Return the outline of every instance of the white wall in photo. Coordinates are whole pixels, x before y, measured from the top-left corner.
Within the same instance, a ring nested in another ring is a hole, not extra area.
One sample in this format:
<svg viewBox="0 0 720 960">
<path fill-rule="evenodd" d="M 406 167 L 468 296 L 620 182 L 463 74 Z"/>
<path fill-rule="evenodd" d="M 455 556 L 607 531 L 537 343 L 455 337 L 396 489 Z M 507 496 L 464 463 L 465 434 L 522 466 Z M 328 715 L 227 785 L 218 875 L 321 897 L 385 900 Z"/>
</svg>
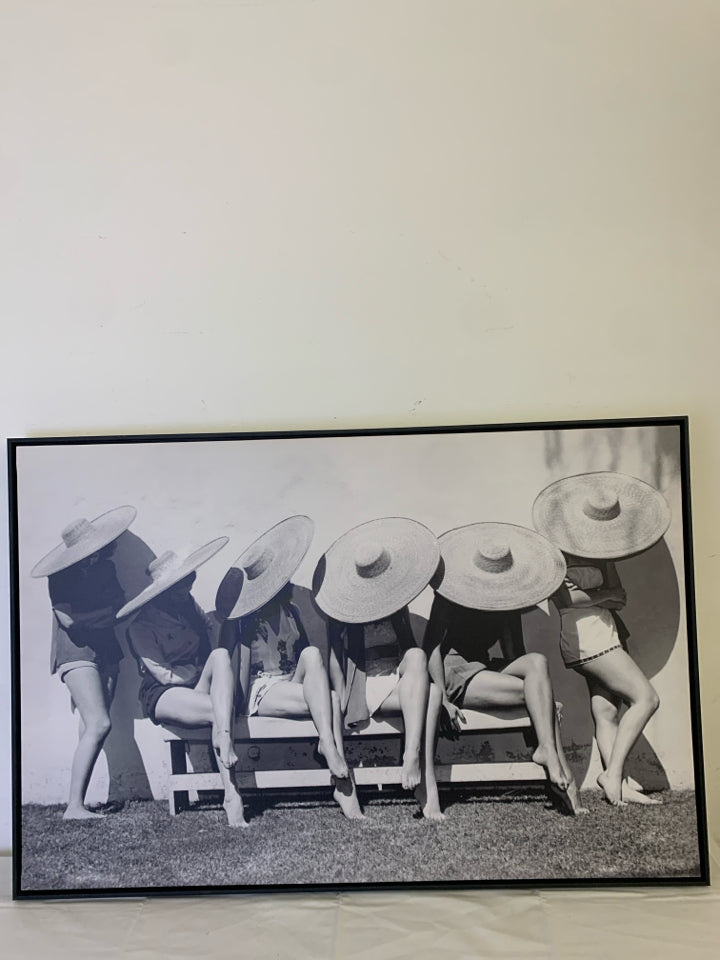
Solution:
<svg viewBox="0 0 720 960">
<path fill-rule="evenodd" d="M 205 610 L 213 610 L 216 587 L 232 560 L 264 530 L 290 514 L 305 513 L 315 520 L 315 539 L 294 580 L 309 589 L 316 564 L 329 545 L 351 526 L 382 516 L 409 516 L 438 533 L 472 522 L 495 521 L 531 525 L 531 503 L 542 488 L 557 478 L 586 470 L 621 469 L 658 486 L 672 504 L 673 522 L 664 540 L 644 554 L 618 564 L 630 600 L 623 616 L 631 631 L 630 650 L 655 685 L 663 704 L 636 748 L 628 768 L 647 788 L 692 788 L 694 781 L 690 716 L 679 463 L 680 430 L 678 426 L 371 437 L 21 447 L 18 452 L 23 801 L 44 804 L 65 802 L 77 728 L 66 689 L 48 670 L 50 614 L 46 580 L 29 578 L 30 567 L 58 540 L 58 531 L 78 515 L 90 518 L 125 502 L 139 508 L 131 532 L 157 554 L 167 549 L 187 552 L 218 536 L 229 536 L 230 544 L 199 570 L 194 594 Z M 166 750 L 161 734 L 145 721 L 137 697 L 139 678 L 134 659 L 126 657 L 112 715 L 114 727 L 90 787 L 90 802 L 166 796 Z M 593 788 L 599 768 L 592 752 L 592 726 L 585 682 L 564 667 L 559 654 L 559 617 L 547 602 L 524 617 L 525 648 L 548 656 L 556 695 L 563 704 L 563 733 L 578 782 Z M 427 618 L 433 594 L 429 588 L 410 607 L 414 613 Z M 319 630 L 310 639 L 323 647 L 327 637 Z M 141 579 L 147 558 L 133 575 Z M 133 566 L 131 558 L 115 563 Z"/>
</svg>

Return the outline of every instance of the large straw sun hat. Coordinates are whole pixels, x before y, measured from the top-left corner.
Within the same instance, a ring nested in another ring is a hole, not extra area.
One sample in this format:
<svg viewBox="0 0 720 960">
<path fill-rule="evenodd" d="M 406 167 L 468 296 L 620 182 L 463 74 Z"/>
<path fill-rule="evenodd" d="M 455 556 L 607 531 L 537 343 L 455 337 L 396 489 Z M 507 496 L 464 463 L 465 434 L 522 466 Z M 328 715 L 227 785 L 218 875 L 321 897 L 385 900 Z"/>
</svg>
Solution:
<svg viewBox="0 0 720 960">
<path fill-rule="evenodd" d="M 313 521 L 307 516 L 299 515 L 287 518 L 266 531 L 237 558 L 221 582 L 216 595 L 216 614 L 223 619 L 236 619 L 247 615 L 259 609 L 267 603 L 288 583 L 303 559 L 311 543 L 314 529 Z"/>
<path fill-rule="evenodd" d="M 666 533 L 671 517 L 670 508 L 662 494 L 649 484 L 631 476 L 613 472 L 594 472 L 563 478 L 549 485 L 536 498 L 533 508 L 533 518 L 536 529 L 566 553 L 589 559 L 619 559 L 639 552 L 655 544 Z"/>
<path fill-rule="evenodd" d="M 406 518 L 390 517 L 371 521 L 353 528 L 333 543 L 322 559 L 316 572 L 316 603 L 327 615 L 345 623 L 365 623 L 388 617 L 409 603 L 426 587 L 437 568 L 440 558 L 440 550 L 435 535 L 421 523 Z"/>
<path fill-rule="evenodd" d="M 73 521 L 61 531 L 62 542 L 41 559 L 31 570 L 31 576 L 37 578 L 46 577 L 65 569 L 102 549 L 123 533 L 135 519 L 137 512 L 134 507 L 125 505 L 109 511 L 90 521 L 84 518 Z"/>
<path fill-rule="evenodd" d="M 439 538 L 443 562 L 442 578 L 438 584 L 433 584 L 440 595 L 462 606 L 479 610 L 500 611 L 516 610 L 538 603 L 552 594 L 562 583 L 566 570 L 565 560 L 558 548 L 534 531 L 524 527 L 505 523 L 485 522 L 472 524 L 448 531 Z"/>
<path fill-rule="evenodd" d="M 213 540 L 183 558 L 172 551 L 167 551 L 152 561 L 147 568 L 153 582 L 124 605 L 117 613 L 118 619 L 134 612 L 142 606 L 185 578 L 212 557 L 228 543 L 228 537 L 222 537 Z"/>
</svg>

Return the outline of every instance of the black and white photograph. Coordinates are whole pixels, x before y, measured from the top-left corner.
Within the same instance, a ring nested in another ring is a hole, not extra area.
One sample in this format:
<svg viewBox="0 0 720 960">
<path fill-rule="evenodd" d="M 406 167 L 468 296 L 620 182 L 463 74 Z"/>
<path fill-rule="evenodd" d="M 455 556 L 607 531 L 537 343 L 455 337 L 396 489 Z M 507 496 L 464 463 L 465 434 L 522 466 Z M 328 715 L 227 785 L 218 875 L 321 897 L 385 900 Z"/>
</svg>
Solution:
<svg viewBox="0 0 720 960">
<path fill-rule="evenodd" d="M 14 787 L 15 897 L 98 896 L 356 886 L 708 882 L 692 573 L 687 420 L 675 418 L 299 433 L 40 438 L 9 441 L 13 599 Z"/>
</svg>

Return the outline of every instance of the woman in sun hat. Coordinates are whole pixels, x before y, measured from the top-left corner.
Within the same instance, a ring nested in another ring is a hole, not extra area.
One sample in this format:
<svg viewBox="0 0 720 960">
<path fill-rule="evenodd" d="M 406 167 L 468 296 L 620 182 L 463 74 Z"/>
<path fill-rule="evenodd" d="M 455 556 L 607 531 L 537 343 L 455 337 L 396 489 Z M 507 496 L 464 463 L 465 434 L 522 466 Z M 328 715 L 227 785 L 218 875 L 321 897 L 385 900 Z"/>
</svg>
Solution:
<svg viewBox="0 0 720 960">
<path fill-rule="evenodd" d="M 103 815 L 86 810 L 84 800 L 91 774 L 103 743 L 111 727 L 109 712 L 114 693 L 122 651 L 115 633 L 115 614 L 125 600 L 111 556 L 117 539 L 131 524 L 137 513 L 133 506 L 121 506 L 92 520 L 80 519 L 68 525 L 61 533 L 62 542 L 34 566 L 31 572 L 32 577 L 47 577 L 49 592 L 56 623 L 53 633 L 51 668 L 67 686 L 82 721 L 82 730 L 72 763 L 68 803 L 64 815 L 64 819 L 85 819 Z"/>
<path fill-rule="evenodd" d="M 216 615 L 224 620 L 220 641 L 231 653 L 239 646 L 239 686 L 238 705 L 245 716 L 311 717 L 319 736 L 317 751 L 325 760 L 332 776 L 336 799 L 348 818 L 360 817 L 355 795 L 340 782 L 348 779 L 347 763 L 337 745 L 333 723 L 333 704 L 327 671 L 320 651 L 310 644 L 297 607 L 293 603 L 291 578 L 301 563 L 311 543 L 314 526 L 310 517 L 300 515 L 287 518 L 266 531 L 237 558 L 221 583 L 216 596 Z"/>
<path fill-rule="evenodd" d="M 544 767 L 550 792 L 570 814 L 585 812 L 562 748 L 554 695 L 545 656 L 538 653 L 523 654 L 521 610 L 541 602 L 556 590 L 565 572 L 565 562 L 559 550 L 534 531 L 516 525 L 501 523 L 477 523 L 451 530 L 439 538 L 443 564 L 433 583 L 436 592 L 423 643 L 428 656 L 429 672 L 442 694 L 442 701 L 450 729 L 458 732 L 465 719 L 461 710 L 525 705 L 539 741 L 532 759 Z M 489 662 L 488 652 L 498 640 L 505 654 L 513 653 L 507 660 Z"/>
<path fill-rule="evenodd" d="M 390 517 L 374 520 L 351 529 L 332 544 L 322 559 L 315 574 L 316 603 L 328 615 L 331 652 L 330 669 L 334 688 L 339 694 L 346 725 L 353 726 L 366 721 L 376 713 L 402 713 L 405 733 L 401 784 L 414 792 L 424 816 L 429 819 L 442 820 L 433 762 L 440 705 L 440 691 L 430 682 L 425 654 L 417 644 L 412 631 L 407 605 L 424 590 L 437 568 L 441 554 L 434 534 L 423 525 L 407 518 Z"/>
<path fill-rule="evenodd" d="M 537 497 L 533 507 L 534 526 L 557 545 L 567 557 L 567 572 L 563 582 L 552 598 L 561 616 L 560 650 L 566 665 L 585 677 L 588 686 L 596 738 L 604 770 L 597 779 L 609 803 L 616 806 L 624 802 L 657 803 L 624 777 L 624 766 L 630 750 L 660 704 L 657 693 L 627 651 L 625 642 L 629 634 L 617 611 L 625 607 L 626 599 L 614 561 L 647 549 L 661 538 L 670 524 L 670 508 L 660 492 L 639 479 L 613 472 L 599 472 L 567 477 L 550 484 Z M 628 708 L 620 718 L 619 708 L 624 701 Z"/>
<path fill-rule="evenodd" d="M 228 651 L 220 648 L 211 649 L 208 620 L 190 593 L 199 567 L 212 558 L 229 540 L 221 536 L 184 557 L 168 550 L 149 564 L 148 570 L 153 582 L 118 611 L 118 619 L 138 612 L 126 628 L 129 645 L 137 659 L 142 679 L 139 695 L 145 713 L 155 723 L 177 723 L 191 726 L 207 724 L 212 725 L 212 741 L 225 794 L 223 804 L 230 827 L 246 827 L 243 804 L 234 780 L 233 769 L 238 759 L 233 750 L 232 725 L 234 713 L 234 677 Z"/>
</svg>

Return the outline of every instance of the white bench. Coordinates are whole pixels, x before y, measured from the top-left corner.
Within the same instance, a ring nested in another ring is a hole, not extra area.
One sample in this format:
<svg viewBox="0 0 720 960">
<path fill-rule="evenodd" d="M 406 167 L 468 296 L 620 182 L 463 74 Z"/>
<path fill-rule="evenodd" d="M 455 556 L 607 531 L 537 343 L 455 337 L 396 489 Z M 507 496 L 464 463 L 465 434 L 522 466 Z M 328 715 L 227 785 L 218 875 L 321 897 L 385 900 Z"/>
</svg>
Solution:
<svg viewBox="0 0 720 960">
<path fill-rule="evenodd" d="M 256 717 L 237 719 L 234 730 L 234 742 L 237 755 L 236 780 L 240 791 L 330 786 L 330 773 L 314 755 L 317 733 L 312 721 Z M 524 708 L 506 708 L 491 712 L 463 710 L 467 721 L 457 742 L 440 737 L 436 756 L 436 775 L 439 784 L 488 783 L 505 781 L 524 782 L 545 780 L 543 768 L 530 760 L 497 761 L 484 759 L 482 747 L 473 750 L 470 741 L 473 737 L 481 743 L 493 734 L 520 732 L 528 747 L 534 745 L 534 731 Z M 383 785 L 400 783 L 399 749 L 403 726 L 401 716 L 375 718 L 358 731 L 347 731 L 344 738 L 348 762 L 353 769 L 357 786 L 382 789 Z M 190 749 L 197 744 L 206 745 L 210 756 L 210 727 L 189 728 L 168 724 L 160 729 L 170 753 L 168 795 L 171 816 L 186 809 L 199 790 L 222 790 L 219 772 L 196 772 L 189 761 Z M 452 759 L 458 745 L 470 748 L 470 759 Z"/>
</svg>

